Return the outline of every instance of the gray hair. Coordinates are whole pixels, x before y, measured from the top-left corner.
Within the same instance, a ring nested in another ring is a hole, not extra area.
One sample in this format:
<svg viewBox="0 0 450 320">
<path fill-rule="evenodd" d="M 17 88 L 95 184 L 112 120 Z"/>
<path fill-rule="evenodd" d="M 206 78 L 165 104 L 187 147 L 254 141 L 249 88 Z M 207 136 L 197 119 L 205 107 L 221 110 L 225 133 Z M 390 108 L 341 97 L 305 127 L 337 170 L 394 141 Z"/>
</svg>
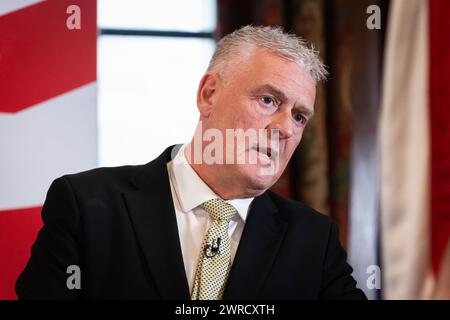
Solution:
<svg viewBox="0 0 450 320">
<path fill-rule="evenodd" d="M 318 55 L 318 51 L 314 50 L 314 46 L 308 47 L 303 39 L 295 35 L 286 33 L 279 27 L 257 26 L 247 25 L 227 35 L 220 40 L 214 53 L 210 61 L 207 71 L 211 71 L 224 72 L 228 62 L 257 48 L 265 48 L 277 55 L 291 61 L 295 62 L 307 71 L 315 81 L 321 81 L 326 79 L 328 73 Z"/>
</svg>

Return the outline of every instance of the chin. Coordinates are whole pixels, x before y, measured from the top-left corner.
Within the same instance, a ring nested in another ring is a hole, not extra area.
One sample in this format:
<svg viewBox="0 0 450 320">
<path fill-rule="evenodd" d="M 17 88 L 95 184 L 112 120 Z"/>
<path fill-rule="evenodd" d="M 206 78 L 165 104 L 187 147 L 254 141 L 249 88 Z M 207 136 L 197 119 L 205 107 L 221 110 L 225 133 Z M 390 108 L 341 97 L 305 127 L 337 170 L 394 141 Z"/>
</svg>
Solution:
<svg viewBox="0 0 450 320">
<path fill-rule="evenodd" d="M 257 195 L 261 194 L 271 187 L 277 180 L 275 175 L 267 175 L 261 174 L 259 168 L 254 168 L 254 170 L 249 170 L 244 173 L 244 178 L 246 187 L 247 185 L 247 190 L 252 191 Z"/>
</svg>

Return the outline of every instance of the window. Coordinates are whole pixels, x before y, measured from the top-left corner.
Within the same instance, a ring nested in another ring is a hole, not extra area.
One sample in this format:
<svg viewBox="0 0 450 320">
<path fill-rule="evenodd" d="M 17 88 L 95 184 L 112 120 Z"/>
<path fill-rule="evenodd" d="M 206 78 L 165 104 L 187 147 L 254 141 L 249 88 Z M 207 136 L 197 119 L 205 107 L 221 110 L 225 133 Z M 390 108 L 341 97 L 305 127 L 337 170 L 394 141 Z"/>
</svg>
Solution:
<svg viewBox="0 0 450 320">
<path fill-rule="evenodd" d="M 109 166 L 146 163 L 156 157 L 168 146 L 173 144 L 187 142 L 193 134 L 199 116 L 196 106 L 196 90 L 201 77 L 215 48 L 215 41 L 212 36 L 216 23 L 216 15 L 215 0 L 163 1 L 133 0 L 135 1 L 98 0 L 98 17 L 100 32 L 98 44 L 99 146 L 99 166 Z"/>
</svg>

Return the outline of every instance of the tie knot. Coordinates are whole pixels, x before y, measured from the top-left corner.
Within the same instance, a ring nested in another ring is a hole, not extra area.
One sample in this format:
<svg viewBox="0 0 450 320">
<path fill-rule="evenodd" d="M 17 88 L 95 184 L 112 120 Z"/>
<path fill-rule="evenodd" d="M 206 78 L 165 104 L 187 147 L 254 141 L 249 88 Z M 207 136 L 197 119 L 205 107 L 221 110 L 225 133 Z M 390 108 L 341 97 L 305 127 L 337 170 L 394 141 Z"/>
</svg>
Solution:
<svg viewBox="0 0 450 320">
<path fill-rule="evenodd" d="M 214 199 L 206 201 L 202 205 L 202 206 L 209 214 L 213 220 L 216 220 L 229 221 L 234 217 L 237 212 L 235 208 L 230 204 L 221 199 Z"/>
</svg>

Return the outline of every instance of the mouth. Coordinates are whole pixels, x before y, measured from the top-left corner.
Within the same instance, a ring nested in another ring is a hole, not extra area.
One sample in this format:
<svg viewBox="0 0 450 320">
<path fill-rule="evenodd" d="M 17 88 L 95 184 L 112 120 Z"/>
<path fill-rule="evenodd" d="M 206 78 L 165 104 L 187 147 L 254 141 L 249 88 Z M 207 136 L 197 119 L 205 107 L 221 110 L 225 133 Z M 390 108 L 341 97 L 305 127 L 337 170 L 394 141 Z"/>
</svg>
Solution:
<svg viewBox="0 0 450 320">
<path fill-rule="evenodd" d="M 273 149 L 269 147 L 264 147 L 257 145 L 255 147 L 254 145 L 251 149 L 256 151 L 263 155 L 268 157 L 269 159 L 273 161 L 277 156 L 277 152 Z"/>
</svg>

